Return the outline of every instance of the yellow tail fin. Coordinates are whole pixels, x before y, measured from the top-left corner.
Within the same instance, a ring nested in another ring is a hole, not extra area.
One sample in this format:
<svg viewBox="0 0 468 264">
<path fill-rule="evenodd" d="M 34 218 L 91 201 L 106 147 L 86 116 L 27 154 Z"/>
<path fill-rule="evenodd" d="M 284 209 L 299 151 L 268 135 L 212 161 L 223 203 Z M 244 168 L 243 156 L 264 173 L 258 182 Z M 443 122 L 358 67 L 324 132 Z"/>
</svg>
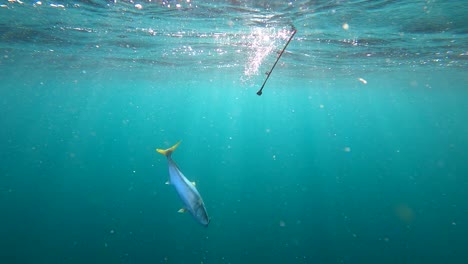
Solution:
<svg viewBox="0 0 468 264">
<path fill-rule="evenodd" d="M 156 149 L 157 152 L 161 154 L 166 156 L 167 157 L 171 155 L 174 150 L 175 152 L 175 150 L 181 142 L 182 141 L 180 141 L 175 144 L 175 145 L 170 148 L 164 150 L 162 149 Z"/>
</svg>

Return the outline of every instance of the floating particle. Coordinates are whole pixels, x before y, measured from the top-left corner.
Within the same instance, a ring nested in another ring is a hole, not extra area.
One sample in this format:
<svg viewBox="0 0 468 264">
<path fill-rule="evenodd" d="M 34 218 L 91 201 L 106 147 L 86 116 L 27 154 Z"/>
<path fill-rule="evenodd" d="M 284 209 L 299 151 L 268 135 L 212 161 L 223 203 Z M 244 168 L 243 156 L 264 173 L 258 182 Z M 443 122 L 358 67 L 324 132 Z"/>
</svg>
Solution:
<svg viewBox="0 0 468 264">
<path fill-rule="evenodd" d="M 364 84 L 367 84 L 367 81 L 366 80 L 362 78 L 358 78 L 359 81 Z"/>
<path fill-rule="evenodd" d="M 414 210 L 407 204 L 403 203 L 404 204 L 400 204 L 396 205 L 394 209 L 395 211 L 396 216 L 403 222 L 407 224 L 411 224 L 415 216 Z"/>
<path fill-rule="evenodd" d="M 344 150 L 346 152 L 350 152 L 351 151 L 350 147 L 345 147 Z"/>
<path fill-rule="evenodd" d="M 345 22 L 342 26 L 342 27 L 344 30 L 348 30 L 349 29 L 349 25 L 346 23 Z"/>
</svg>

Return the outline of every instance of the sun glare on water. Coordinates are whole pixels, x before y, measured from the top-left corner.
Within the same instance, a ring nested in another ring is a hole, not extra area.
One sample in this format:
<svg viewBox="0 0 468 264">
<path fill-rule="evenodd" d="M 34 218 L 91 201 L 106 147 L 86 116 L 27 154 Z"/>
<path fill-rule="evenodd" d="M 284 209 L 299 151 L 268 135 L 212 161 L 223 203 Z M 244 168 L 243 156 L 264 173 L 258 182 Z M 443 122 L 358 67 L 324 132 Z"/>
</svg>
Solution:
<svg viewBox="0 0 468 264">
<path fill-rule="evenodd" d="M 290 34 L 289 30 L 277 30 L 274 28 L 252 28 L 250 34 L 243 36 L 242 40 L 247 42 L 250 50 L 248 54 L 248 57 L 244 67 L 244 76 L 248 78 L 255 75 L 259 75 L 259 69 L 262 68 L 269 69 L 270 65 L 263 65 L 271 53 L 275 53 L 281 49 L 284 42 L 289 38 Z M 272 55 L 272 61 L 277 57 Z"/>
</svg>

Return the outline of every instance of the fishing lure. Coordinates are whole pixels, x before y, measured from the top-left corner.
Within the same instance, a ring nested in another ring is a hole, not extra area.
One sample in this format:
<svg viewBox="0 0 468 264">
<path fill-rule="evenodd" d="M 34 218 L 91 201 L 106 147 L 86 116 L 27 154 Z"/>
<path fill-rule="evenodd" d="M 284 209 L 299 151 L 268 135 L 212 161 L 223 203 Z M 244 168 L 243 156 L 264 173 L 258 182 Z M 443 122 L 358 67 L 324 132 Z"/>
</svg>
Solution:
<svg viewBox="0 0 468 264">
<path fill-rule="evenodd" d="M 295 27 L 293 25 L 292 27 L 292 32 L 287 42 L 283 48 L 280 52 L 276 60 L 270 70 L 271 71 L 266 72 L 267 77 L 266 78 L 263 83 L 261 87 L 257 92 L 257 95 L 260 96 L 262 95 L 262 91 L 271 74 L 279 60 L 287 47 L 289 43 L 290 43 L 297 31 Z"/>
</svg>

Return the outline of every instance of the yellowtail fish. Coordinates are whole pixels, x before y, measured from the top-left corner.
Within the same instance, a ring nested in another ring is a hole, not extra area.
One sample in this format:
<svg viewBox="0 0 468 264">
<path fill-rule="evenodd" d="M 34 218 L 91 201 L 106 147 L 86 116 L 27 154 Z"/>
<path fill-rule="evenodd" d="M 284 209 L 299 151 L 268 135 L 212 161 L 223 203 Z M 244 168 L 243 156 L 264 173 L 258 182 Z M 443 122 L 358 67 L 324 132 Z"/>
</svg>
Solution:
<svg viewBox="0 0 468 264">
<path fill-rule="evenodd" d="M 179 145 L 180 141 L 170 148 L 164 150 L 160 149 L 156 149 L 157 152 L 167 157 L 169 170 L 169 175 L 170 179 L 169 183 L 174 186 L 178 194 L 184 205 L 184 207 L 178 211 L 181 212 L 189 211 L 192 215 L 198 222 L 204 226 L 208 226 L 210 220 L 207 213 L 204 203 L 201 196 L 195 186 L 195 182 L 190 182 L 183 174 L 180 170 L 177 165 L 172 158 L 171 155 Z"/>
</svg>

